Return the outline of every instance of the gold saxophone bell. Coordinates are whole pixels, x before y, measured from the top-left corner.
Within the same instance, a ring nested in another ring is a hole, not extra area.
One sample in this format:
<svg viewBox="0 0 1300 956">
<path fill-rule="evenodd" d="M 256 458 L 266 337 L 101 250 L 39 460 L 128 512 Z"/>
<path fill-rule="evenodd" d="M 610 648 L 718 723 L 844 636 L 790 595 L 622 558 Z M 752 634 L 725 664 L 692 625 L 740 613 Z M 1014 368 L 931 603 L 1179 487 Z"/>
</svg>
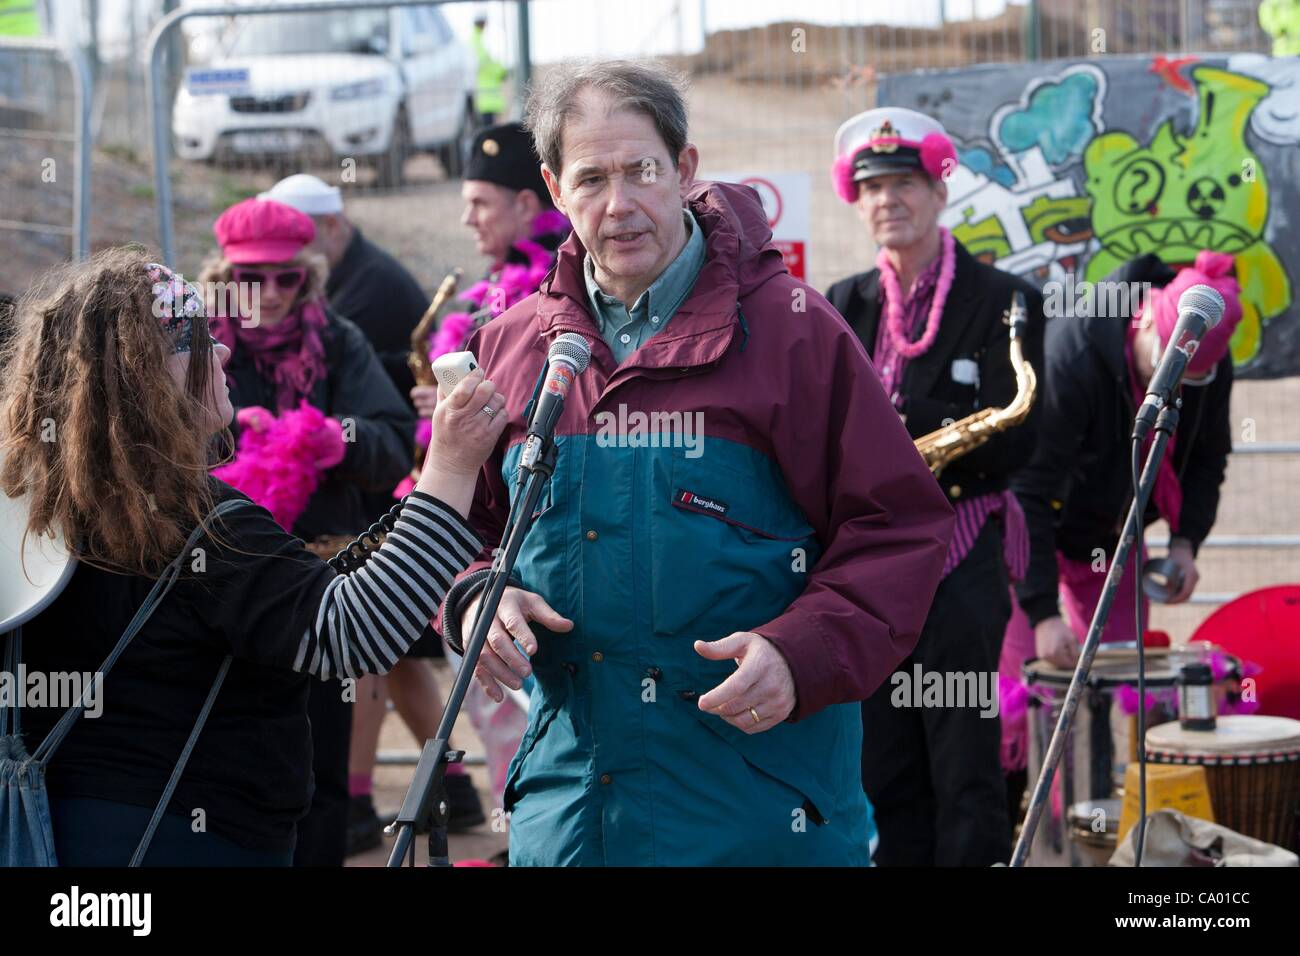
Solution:
<svg viewBox="0 0 1300 956">
<path fill-rule="evenodd" d="M 458 284 L 463 275 L 463 270 L 457 268 L 443 279 L 432 301 L 411 334 L 407 363 L 418 385 L 428 386 L 437 384 L 428 356 L 429 346 L 429 339 L 439 312 L 455 293 Z"/>
<path fill-rule="evenodd" d="M 1016 375 L 1017 393 L 1007 407 L 983 409 L 915 440 L 915 445 L 934 475 L 938 476 L 952 462 L 983 444 L 996 434 L 1021 424 L 1030 413 L 1036 394 L 1036 376 L 1032 367 L 1023 356 L 1023 340 L 1028 328 L 1028 315 L 1023 293 L 1013 292 L 1011 307 L 1004 320 L 1010 325 L 1010 359 Z"/>
<path fill-rule="evenodd" d="M 429 339 L 440 310 L 454 295 L 458 284 L 463 275 L 463 270 L 457 268 L 442 280 L 432 301 L 411 334 L 407 364 L 412 372 L 417 385 L 432 386 L 438 385 L 428 356 L 429 348 Z M 423 451 L 417 443 L 414 450 L 414 465 L 408 477 L 414 482 L 419 480 L 423 458 Z"/>
</svg>

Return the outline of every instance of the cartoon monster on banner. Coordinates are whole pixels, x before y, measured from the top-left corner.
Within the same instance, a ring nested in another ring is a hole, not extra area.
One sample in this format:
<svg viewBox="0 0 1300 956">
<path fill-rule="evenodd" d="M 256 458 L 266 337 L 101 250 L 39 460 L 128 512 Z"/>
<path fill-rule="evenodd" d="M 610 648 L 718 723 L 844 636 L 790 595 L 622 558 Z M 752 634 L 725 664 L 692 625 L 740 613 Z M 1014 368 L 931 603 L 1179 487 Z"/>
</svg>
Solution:
<svg viewBox="0 0 1300 956">
<path fill-rule="evenodd" d="M 1201 248 L 1233 254 L 1245 312 L 1230 344 L 1234 362 L 1243 377 L 1270 378 L 1300 374 L 1300 305 L 1293 300 L 1294 276 L 1300 262 L 1300 114 L 1300 59 L 1242 55 L 1195 57 L 1108 57 L 1104 60 L 1039 62 L 890 76 L 881 80 L 878 102 L 924 111 L 942 122 L 958 146 L 958 163 L 948 177 L 949 205 L 941 220 L 976 257 L 1056 291 L 1087 288 L 1136 255 L 1155 253 L 1170 264 L 1190 263 Z"/>
</svg>

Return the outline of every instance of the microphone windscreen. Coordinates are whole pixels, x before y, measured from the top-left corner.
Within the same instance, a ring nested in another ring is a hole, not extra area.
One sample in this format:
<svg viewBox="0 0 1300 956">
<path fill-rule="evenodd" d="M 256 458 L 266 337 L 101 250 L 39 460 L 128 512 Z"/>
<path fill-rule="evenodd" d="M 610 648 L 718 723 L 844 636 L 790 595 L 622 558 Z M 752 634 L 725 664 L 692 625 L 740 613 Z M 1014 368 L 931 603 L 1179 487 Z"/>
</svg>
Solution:
<svg viewBox="0 0 1300 956">
<path fill-rule="evenodd" d="M 1204 316 L 1207 323 L 1207 330 L 1216 327 L 1222 319 L 1226 308 L 1225 301 L 1218 291 L 1204 284 L 1198 284 L 1192 286 L 1182 293 L 1178 301 L 1178 312 L 1194 311 Z"/>
<path fill-rule="evenodd" d="M 589 342 L 581 334 L 570 332 L 559 335 L 552 344 L 548 352 L 548 363 L 553 362 L 557 359 L 563 359 L 574 365 L 576 372 L 580 374 L 585 371 L 589 363 L 591 350 Z"/>
</svg>

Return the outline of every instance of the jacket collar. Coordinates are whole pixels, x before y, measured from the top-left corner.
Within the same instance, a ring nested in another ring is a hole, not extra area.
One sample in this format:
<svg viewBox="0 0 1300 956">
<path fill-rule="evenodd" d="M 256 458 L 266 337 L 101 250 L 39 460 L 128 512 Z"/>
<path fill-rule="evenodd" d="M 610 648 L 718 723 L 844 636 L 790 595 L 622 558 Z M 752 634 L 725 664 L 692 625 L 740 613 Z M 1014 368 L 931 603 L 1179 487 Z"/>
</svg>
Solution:
<svg viewBox="0 0 1300 956">
<path fill-rule="evenodd" d="M 738 303 L 745 294 L 782 269 L 779 252 L 772 246 L 761 204 L 751 189 L 727 184 L 703 182 L 692 190 L 686 203 L 705 235 L 705 262 L 692 289 L 670 323 L 618 367 L 590 311 L 583 268 L 586 251 L 575 231 L 559 249 L 555 268 L 541 285 L 536 316 L 538 334 L 544 338 L 566 331 L 582 333 L 592 341 L 592 356 L 613 379 L 622 380 L 636 370 L 684 372 L 714 363 L 728 350 L 739 328 Z"/>
</svg>

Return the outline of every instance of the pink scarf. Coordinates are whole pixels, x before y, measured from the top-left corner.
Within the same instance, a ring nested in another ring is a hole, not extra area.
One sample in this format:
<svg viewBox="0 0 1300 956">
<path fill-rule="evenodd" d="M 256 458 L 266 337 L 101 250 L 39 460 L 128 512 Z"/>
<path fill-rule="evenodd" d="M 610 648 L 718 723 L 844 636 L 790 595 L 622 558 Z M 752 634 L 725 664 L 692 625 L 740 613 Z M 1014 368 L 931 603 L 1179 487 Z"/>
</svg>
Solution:
<svg viewBox="0 0 1300 956">
<path fill-rule="evenodd" d="M 212 334 L 234 352 L 236 344 L 251 352 L 258 375 L 276 384 L 277 413 L 296 408 L 301 399 L 308 398 L 316 382 L 326 376 L 325 355 L 320 333 L 328 324 L 322 303 L 315 299 L 301 303 L 276 325 L 246 327 L 242 322 L 227 316 L 218 316 L 211 319 Z"/>
<path fill-rule="evenodd" d="M 886 317 L 886 329 L 894 349 L 909 361 L 927 352 L 934 342 L 937 335 L 945 303 L 955 275 L 955 241 L 950 231 L 940 226 L 941 250 L 941 265 L 923 335 L 916 342 L 909 342 L 902 324 L 904 297 L 897 274 L 883 247 L 879 250 L 876 261 L 885 293 Z"/>
<path fill-rule="evenodd" d="M 1182 490 L 1173 466 L 1176 434 L 1168 440 L 1164 456 L 1158 469 L 1152 496 L 1159 514 L 1168 524 L 1172 535 L 1178 533 L 1182 503 Z M 1136 407 L 1140 407 L 1145 398 L 1145 390 L 1139 382 L 1134 359 L 1134 339 L 1138 328 L 1130 323 L 1126 333 L 1125 356 L 1128 369 L 1128 379 Z M 1154 430 L 1144 443 L 1142 448 L 1143 462 L 1149 451 L 1155 436 Z"/>
</svg>

